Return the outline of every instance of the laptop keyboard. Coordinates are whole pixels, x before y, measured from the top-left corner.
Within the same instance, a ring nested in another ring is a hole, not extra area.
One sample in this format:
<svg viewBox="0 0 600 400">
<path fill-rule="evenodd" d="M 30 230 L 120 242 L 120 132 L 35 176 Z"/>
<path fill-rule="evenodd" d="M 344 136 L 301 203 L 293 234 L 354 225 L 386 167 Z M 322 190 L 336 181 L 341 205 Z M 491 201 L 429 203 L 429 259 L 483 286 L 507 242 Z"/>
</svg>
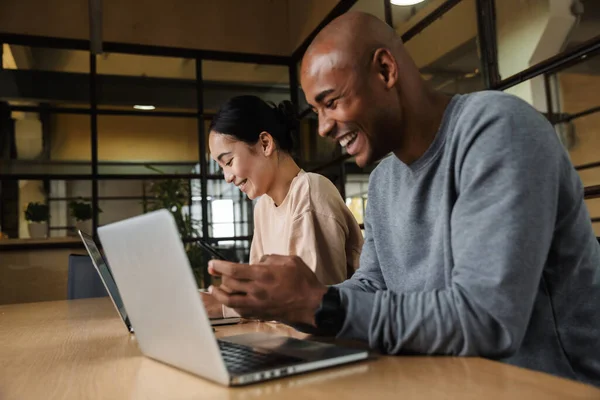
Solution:
<svg viewBox="0 0 600 400">
<path fill-rule="evenodd" d="M 274 368 L 302 361 L 298 358 L 275 353 L 264 353 L 253 350 L 251 347 L 220 340 L 217 341 L 219 345 L 223 359 L 229 372 L 236 374 L 242 374 L 261 370 L 265 369 Z"/>
</svg>

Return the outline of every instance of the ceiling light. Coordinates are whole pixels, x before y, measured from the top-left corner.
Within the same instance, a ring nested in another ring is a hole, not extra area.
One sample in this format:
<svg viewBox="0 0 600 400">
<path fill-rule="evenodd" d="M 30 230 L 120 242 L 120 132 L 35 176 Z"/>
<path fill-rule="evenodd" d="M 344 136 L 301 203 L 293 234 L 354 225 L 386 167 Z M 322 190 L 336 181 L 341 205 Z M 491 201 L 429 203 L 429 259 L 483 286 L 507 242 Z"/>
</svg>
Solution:
<svg viewBox="0 0 600 400">
<path fill-rule="evenodd" d="M 143 110 L 154 110 L 155 108 L 155 106 L 151 105 L 134 105 L 133 107 L 134 109 Z"/>
<path fill-rule="evenodd" d="M 402 6 L 406 6 L 415 5 L 423 2 L 426 0 L 391 0 L 391 2 L 393 5 Z"/>
</svg>

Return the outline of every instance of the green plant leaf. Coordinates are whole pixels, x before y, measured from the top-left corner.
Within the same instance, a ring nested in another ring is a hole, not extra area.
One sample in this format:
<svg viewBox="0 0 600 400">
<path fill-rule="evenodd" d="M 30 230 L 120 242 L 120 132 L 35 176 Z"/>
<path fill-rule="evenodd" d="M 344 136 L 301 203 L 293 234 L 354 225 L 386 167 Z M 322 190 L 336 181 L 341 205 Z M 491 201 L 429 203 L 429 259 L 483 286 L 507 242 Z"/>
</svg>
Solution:
<svg viewBox="0 0 600 400">
<path fill-rule="evenodd" d="M 49 209 L 48 205 L 37 202 L 30 202 L 27 207 L 24 213 L 25 215 L 25 219 L 30 222 L 45 222 L 49 220 Z"/>
</svg>

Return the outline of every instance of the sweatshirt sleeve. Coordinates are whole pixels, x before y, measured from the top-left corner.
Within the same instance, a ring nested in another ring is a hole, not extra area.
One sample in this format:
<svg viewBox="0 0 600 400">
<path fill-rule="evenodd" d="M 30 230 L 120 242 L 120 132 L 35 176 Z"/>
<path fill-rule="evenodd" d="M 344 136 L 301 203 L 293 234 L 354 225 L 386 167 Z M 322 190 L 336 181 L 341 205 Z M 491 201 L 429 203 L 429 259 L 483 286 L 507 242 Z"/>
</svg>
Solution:
<svg viewBox="0 0 600 400">
<path fill-rule="evenodd" d="M 359 267 L 352 277 L 336 286 L 339 288 L 368 292 L 374 292 L 378 290 L 386 290 L 386 285 L 381 271 L 373 238 L 371 234 L 371 223 L 369 217 L 371 214 L 370 209 L 372 202 L 367 202 L 367 206 L 366 215 L 364 220 L 365 230 L 365 239 L 360 257 Z"/>
<path fill-rule="evenodd" d="M 346 319 L 338 337 L 367 341 L 371 347 L 390 354 L 403 353 L 438 354 L 504 357 L 514 353 L 519 347 L 525 335 L 553 235 L 557 210 L 560 175 L 569 173 L 567 157 L 552 127 L 536 110 L 517 99 L 503 99 L 492 107 L 483 108 L 468 120 L 457 122 L 463 150 L 457 152 L 454 172 L 458 196 L 452 211 L 451 236 L 454 267 L 450 283 L 446 289 L 405 293 L 382 289 L 374 291 L 358 291 L 356 287 L 340 285 L 341 299 L 346 311 Z"/>
</svg>

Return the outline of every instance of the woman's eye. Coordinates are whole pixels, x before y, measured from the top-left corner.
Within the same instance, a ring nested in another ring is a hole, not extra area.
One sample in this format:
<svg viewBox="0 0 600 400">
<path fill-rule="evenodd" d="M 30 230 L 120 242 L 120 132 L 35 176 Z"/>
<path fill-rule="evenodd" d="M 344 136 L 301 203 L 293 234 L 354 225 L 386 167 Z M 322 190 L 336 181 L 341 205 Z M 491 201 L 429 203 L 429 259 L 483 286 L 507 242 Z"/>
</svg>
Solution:
<svg viewBox="0 0 600 400">
<path fill-rule="evenodd" d="M 229 160 L 225 165 L 226 166 L 231 166 L 233 159 L 233 158 Z"/>
</svg>

